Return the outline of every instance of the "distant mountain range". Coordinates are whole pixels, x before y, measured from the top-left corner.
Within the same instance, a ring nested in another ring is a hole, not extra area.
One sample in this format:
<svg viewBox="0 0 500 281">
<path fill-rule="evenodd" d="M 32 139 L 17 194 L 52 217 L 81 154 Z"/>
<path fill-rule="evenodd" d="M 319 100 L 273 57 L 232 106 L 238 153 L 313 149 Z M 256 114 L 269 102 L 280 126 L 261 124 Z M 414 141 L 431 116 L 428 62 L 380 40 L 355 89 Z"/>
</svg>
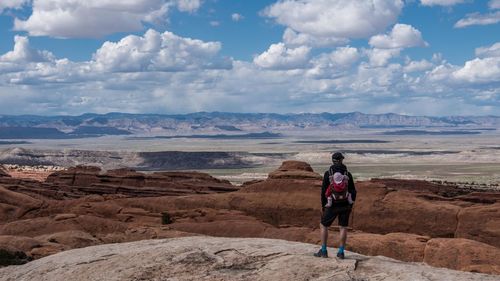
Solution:
<svg viewBox="0 0 500 281">
<path fill-rule="evenodd" d="M 107 135 L 177 136 L 212 134 L 222 137 L 250 133 L 279 132 L 320 129 L 396 129 L 435 128 L 495 130 L 500 127 L 500 116 L 454 116 L 444 117 L 410 116 L 390 113 L 386 114 L 365 114 L 357 112 L 349 113 L 323 113 L 315 114 L 311 113 L 297 114 L 248 113 L 200 112 L 180 115 L 140 114 L 112 113 L 104 114 L 85 114 L 78 116 L 70 116 L 0 115 L 0 139 L 61 138 L 77 138 Z"/>
</svg>

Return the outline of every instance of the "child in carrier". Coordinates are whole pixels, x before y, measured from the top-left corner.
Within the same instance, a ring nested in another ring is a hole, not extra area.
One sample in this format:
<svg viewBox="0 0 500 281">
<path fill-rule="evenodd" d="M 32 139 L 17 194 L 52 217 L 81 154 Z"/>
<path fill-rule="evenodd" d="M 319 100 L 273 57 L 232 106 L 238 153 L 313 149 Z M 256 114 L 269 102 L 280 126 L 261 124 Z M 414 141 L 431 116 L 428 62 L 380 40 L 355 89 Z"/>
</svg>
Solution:
<svg viewBox="0 0 500 281">
<path fill-rule="evenodd" d="M 334 200 L 341 202 L 341 201 L 345 202 L 346 201 L 352 204 L 353 202 L 350 195 L 348 191 L 348 185 L 349 177 L 346 171 L 345 166 L 335 165 L 329 170 L 330 176 L 330 183 L 325 193 L 327 200 L 327 204 L 323 207 L 331 207 Z"/>
</svg>

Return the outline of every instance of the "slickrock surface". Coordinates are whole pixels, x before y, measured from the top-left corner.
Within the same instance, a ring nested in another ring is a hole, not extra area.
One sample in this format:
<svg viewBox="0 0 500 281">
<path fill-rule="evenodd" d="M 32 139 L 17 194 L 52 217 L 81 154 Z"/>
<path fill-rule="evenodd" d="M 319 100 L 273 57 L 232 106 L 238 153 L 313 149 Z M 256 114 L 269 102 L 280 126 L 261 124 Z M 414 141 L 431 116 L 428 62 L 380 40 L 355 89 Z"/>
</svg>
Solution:
<svg viewBox="0 0 500 281">
<path fill-rule="evenodd" d="M 21 281 L 26 280 L 49 281 L 89 281 L 106 280 L 110 281 L 145 280 L 219 280 L 298 280 L 340 280 L 344 281 L 379 280 L 413 281 L 418 280 L 453 280 L 457 281 L 474 280 L 500 280 L 497 276 L 461 272 L 445 269 L 440 269 L 417 263 L 403 263 L 384 257 L 368 257 L 348 252 L 345 260 L 317 258 L 311 255 L 319 247 L 309 244 L 267 239 L 222 238 L 205 237 L 189 237 L 183 238 L 156 240 L 146 240 L 137 242 L 96 246 L 63 252 L 19 266 L 13 266 L 0 269 L 0 279 L 7 281 Z M 332 254 L 335 249 L 329 249 Z"/>
</svg>

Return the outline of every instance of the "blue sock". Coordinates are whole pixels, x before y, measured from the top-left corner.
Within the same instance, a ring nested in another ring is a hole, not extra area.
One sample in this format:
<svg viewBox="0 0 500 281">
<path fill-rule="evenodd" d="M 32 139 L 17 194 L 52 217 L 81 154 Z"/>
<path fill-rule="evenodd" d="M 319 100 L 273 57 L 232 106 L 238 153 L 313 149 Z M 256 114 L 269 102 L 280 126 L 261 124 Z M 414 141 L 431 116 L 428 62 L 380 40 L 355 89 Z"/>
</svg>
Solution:
<svg viewBox="0 0 500 281">
<path fill-rule="evenodd" d="M 327 251 L 327 247 L 326 244 L 323 244 L 321 248 L 322 251 L 325 252 Z"/>
<path fill-rule="evenodd" d="M 344 246 L 340 246 L 338 250 L 338 253 L 344 253 Z"/>
</svg>

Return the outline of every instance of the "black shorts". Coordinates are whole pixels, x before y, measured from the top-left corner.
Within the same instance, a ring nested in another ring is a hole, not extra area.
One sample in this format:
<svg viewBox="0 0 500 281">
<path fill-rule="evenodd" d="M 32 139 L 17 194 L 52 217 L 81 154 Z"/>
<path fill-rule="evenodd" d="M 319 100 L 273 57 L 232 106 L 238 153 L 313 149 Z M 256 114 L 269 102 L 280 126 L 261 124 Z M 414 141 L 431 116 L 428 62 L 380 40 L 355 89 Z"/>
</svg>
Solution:
<svg viewBox="0 0 500 281">
<path fill-rule="evenodd" d="M 351 211 L 352 207 L 350 206 L 343 206 L 341 207 L 335 207 L 325 208 L 321 220 L 321 224 L 326 227 L 327 227 L 331 226 L 333 222 L 336 218 L 338 215 L 338 225 L 343 227 L 347 227 L 349 223 L 349 218 Z"/>
</svg>

